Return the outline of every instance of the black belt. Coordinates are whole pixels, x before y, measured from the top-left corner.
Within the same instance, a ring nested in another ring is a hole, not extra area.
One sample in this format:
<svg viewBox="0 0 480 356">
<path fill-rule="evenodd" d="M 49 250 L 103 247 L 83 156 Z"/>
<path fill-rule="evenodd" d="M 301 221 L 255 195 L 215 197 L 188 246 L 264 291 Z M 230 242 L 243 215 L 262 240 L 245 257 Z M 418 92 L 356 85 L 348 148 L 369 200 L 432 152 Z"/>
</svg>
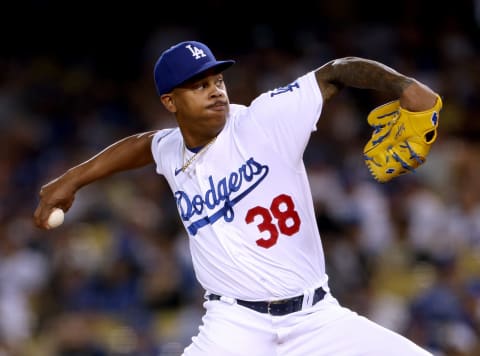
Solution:
<svg viewBox="0 0 480 356">
<path fill-rule="evenodd" d="M 274 301 L 252 301 L 236 300 L 237 304 L 241 305 L 261 313 L 267 313 L 271 315 L 278 316 L 284 315 L 302 310 L 304 295 L 298 296 L 286 299 Z M 320 286 L 314 292 L 312 306 L 318 302 L 323 299 L 326 293 Z M 220 300 L 221 296 L 214 294 L 209 294 L 208 297 L 209 300 Z"/>
</svg>

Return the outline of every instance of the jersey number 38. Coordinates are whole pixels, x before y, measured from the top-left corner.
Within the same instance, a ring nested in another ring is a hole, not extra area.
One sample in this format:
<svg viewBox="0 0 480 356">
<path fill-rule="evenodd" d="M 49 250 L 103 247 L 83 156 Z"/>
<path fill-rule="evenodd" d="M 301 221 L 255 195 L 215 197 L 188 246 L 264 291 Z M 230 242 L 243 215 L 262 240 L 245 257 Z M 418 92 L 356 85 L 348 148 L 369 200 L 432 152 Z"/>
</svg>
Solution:
<svg viewBox="0 0 480 356">
<path fill-rule="evenodd" d="M 267 208 L 260 206 L 256 206 L 248 210 L 245 218 L 246 224 L 254 223 L 257 219 L 257 227 L 260 232 L 268 232 L 269 236 L 268 238 L 260 238 L 255 241 L 257 245 L 264 248 L 269 248 L 276 244 L 280 234 L 291 236 L 298 232 L 300 228 L 301 222 L 300 218 L 295 208 L 293 200 L 289 195 L 281 194 L 274 198 L 269 208 Z"/>
</svg>

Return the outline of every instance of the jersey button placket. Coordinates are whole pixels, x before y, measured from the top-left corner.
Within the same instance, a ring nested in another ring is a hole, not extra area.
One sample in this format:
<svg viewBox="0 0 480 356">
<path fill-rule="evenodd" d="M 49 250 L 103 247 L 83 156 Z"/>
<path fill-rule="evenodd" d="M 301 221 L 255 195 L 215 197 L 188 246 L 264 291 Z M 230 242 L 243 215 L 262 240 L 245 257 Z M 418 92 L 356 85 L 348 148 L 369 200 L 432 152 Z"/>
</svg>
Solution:
<svg viewBox="0 0 480 356">
<path fill-rule="evenodd" d="M 205 195 L 207 190 L 209 189 L 208 180 L 208 175 L 204 174 L 203 170 L 201 166 L 196 166 L 191 169 L 195 171 L 195 176 L 194 178 L 198 184 L 199 190 L 200 195 L 205 199 Z M 202 212 L 201 216 L 207 216 L 208 214 L 208 209 L 205 202 L 203 202 Z"/>
<path fill-rule="evenodd" d="M 195 178 L 200 189 L 201 194 L 204 195 L 205 191 L 209 188 L 206 188 L 206 183 L 208 180 L 207 178 L 209 177 L 204 177 L 203 171 L 201 167 L 199 166 L 190 167 L 193 172 L 195 172 Z"/>
</svg>

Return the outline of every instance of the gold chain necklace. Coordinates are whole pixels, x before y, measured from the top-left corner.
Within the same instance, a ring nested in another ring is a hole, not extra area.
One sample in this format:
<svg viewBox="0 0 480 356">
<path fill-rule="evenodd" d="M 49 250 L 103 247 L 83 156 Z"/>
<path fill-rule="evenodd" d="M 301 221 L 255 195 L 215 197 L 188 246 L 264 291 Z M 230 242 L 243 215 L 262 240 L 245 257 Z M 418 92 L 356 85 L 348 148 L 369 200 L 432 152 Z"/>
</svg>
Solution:
<svg viewBox="0 0 480 356">
<path fill-rule="evenodd" d="M 206 149 L 214 143 L 217 137 L 218 136 L 215 136 L 199 151 L 196 153 L 185 162 L 181 169 L 183 173 L 187 169 L 200 154 L 206 151 Z M 186 149 L 185 143 L 183 146 L 183 160 L 185 159 Z"/>
</svg>

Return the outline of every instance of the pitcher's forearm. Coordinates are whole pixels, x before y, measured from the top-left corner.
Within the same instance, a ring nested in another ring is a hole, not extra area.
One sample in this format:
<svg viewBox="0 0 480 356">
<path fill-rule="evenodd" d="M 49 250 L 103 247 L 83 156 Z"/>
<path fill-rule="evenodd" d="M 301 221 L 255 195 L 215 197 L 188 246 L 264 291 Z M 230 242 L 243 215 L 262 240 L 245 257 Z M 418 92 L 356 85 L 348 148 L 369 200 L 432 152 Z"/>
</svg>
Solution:
<svg viewBox="0 0 480 356">
<path fill-rule="evenodd" d="M 153 163 L 153 158 L 150 147 L 152 137 L 156 131 L 153 131 L 127 137 L 111 145 L 90 159 L 70 169 L 62 176 L 59 179 L 69 183 L 76 190 L 95 181 L 112 175 L 118 172 L 139 168 L 147 165 Z"/>
</svg>

